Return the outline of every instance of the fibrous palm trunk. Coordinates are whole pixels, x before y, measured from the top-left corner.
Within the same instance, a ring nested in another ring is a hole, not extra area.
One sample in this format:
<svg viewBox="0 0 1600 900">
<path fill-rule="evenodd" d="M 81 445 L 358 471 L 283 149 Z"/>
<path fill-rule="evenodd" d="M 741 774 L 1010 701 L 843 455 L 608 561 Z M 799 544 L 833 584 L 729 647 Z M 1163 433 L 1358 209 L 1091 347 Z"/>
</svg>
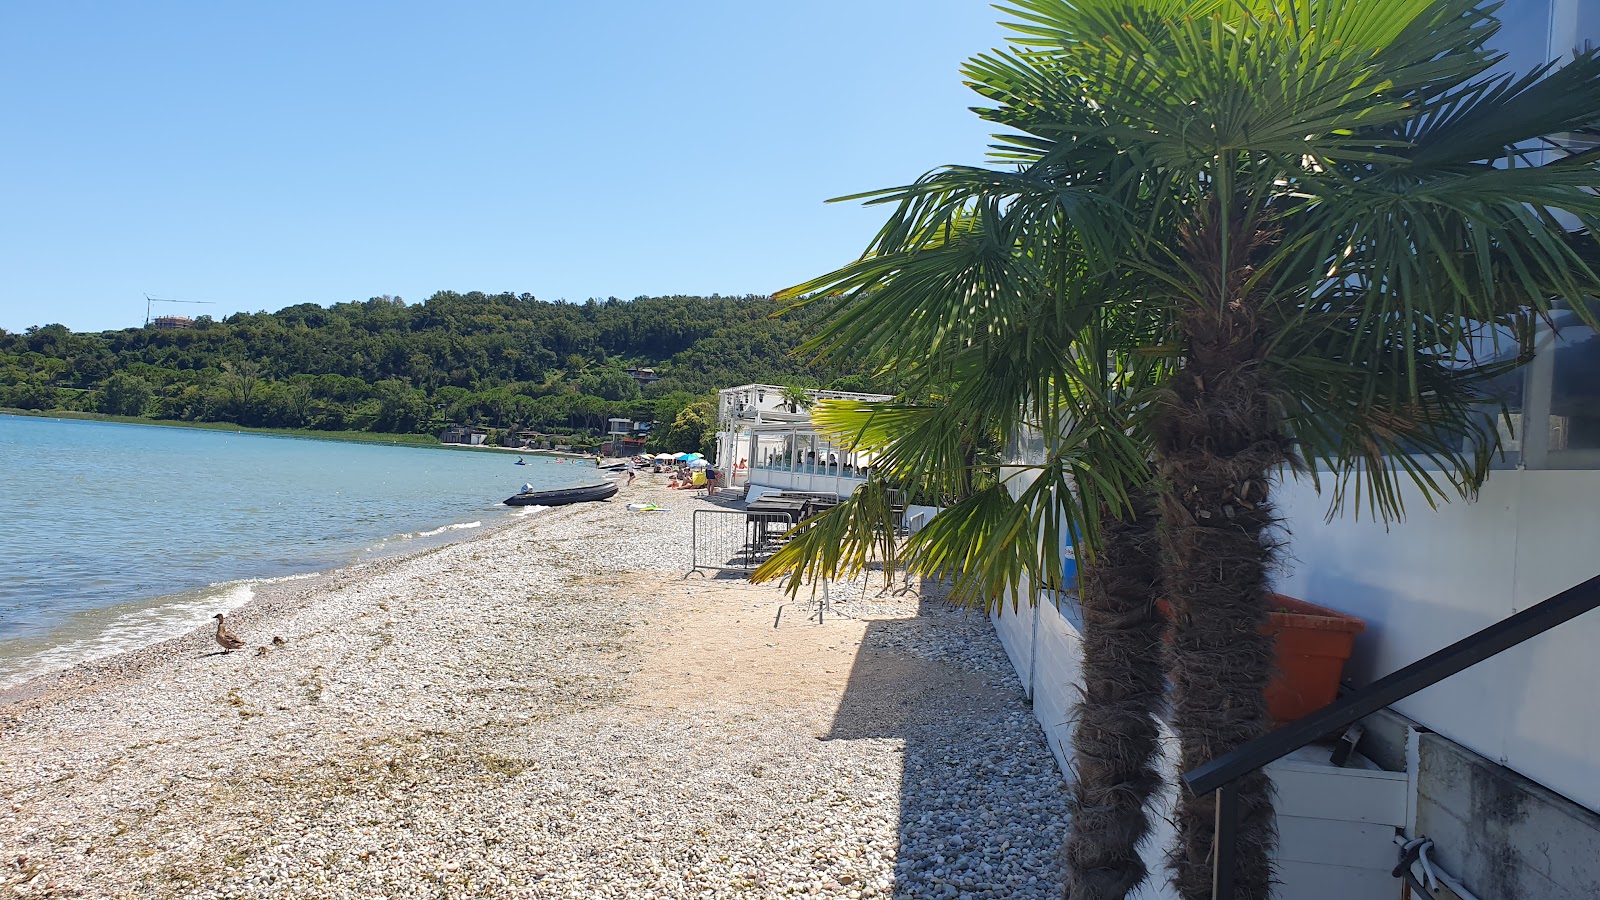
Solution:
<svg viewBox="0 0 1600 900">
<path fill-rule="evenodd" d="M 1146 806 L 1162 781 L 1154 765 L 1159 737 L 1156 717 L 1163 700 L 1162 634 L 1165 624 L 1155 605 L 1159 580 L 1159 559 L 1153 502 L 1138 496 L 1131 514 L 1123 518 L 1106 516 L 1102 523 L 1103 551 L 1082 569 L 1080 592 L 1084 620 L 1083 653 L 1084 688 L 1073 733 L 1074 775 L 1071 799 L 1071 829 L 1066 848 L 1069 900 L 1122 900 L 1145 880 L 1148 873 L 1137 848 L 1150 829 Z"/>
<path fill-rule="evenodd" d="M 1288 457 L 1270 383 L 1263 373 L 1264 339 L 1260 312 L 1244 292 L 1254 252 L 1272 237 L 1245 225 L 1223 240 L 1224 229 L 1211 220 L 1188 237 L 1183 248 L 1211 294 L 1185 317 L 1189 355 L 1169 384 L 1156 433 L 1156 468 L 1161 485 L 1163 583 L 1173 610 L 1174 725 L 1180 739 L 1180 767 L 1187 772 L 1265 733 L 1270 725 L 1263 694 L 1273 666 L 1273 641 L 1259 632 L 1268 615 L 1269 572 L 1277 550 L 1277 523 L 1268 500 L 1268 483 Z M 1268 900 L 1273 879 L 1271 856 L 1277 840 L 1269 782 L 1259 771 L 1240 780 L 1235 876 L 1237 900 Z M 1215 801 L 1213 796 L 1195 797 L 1180 789 L 1177 811 L 1178 843 L 1169 856 L 1176 888 L 1186 900 L 1210 900 Z"/>
</svg>

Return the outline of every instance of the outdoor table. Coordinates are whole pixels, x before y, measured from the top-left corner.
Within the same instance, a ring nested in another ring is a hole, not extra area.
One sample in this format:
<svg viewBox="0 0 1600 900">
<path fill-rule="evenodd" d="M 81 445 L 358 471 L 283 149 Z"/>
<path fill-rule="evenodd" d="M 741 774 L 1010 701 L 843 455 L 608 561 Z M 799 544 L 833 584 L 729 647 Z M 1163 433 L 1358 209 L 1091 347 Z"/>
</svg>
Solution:
<svg viewBox="0 0 1600 900">
<path fill-rule="evenodd" d="M 780 491 L 763 496 L 759 502 L 774 500 L 788 502 L 798 501 L 802 503 L 799 520 L 806 519 L 826 509 L 836 505 L 840 502 L 836 495 L 829 492 Z"/>
<path fill-rule="evenodd" d="M 776 513 L 784 515 L 793 523 L 798 522 L 804 515 L 807 502 L 799 499 L 773 499 L 764 497 L 747 505 L 746 513 Z"/>
<path fill-rule="evenodd" d="M 746 509 L 747 517 L 746 521 L 751 533 L 751 545 L 756 546 L 764 544 L 769 537 L 768 531 L 772 521 L 769 515 L 760 514 L 782 514 L 791 525 L 797 523 L 805 514 L 805 501 L 795 498 L 781 498 L 764 497 L 747 505 Z"/>
</svg>

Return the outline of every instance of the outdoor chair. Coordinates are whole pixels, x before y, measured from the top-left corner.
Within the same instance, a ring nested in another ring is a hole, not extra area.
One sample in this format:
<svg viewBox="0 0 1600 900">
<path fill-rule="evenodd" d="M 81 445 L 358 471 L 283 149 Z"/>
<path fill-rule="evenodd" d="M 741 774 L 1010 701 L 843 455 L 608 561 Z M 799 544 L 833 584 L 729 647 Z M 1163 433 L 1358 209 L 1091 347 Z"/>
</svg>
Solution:
<svg viewBox="0 0 1600 900">
<path fill-rule="evenodd" d="M 895 489 L 888 489 L 886 493 L 890 506 L 895 535 L 904 535 L 908 533 L 906 518 L 907 505 L 902 491 Z"/>
</svg>

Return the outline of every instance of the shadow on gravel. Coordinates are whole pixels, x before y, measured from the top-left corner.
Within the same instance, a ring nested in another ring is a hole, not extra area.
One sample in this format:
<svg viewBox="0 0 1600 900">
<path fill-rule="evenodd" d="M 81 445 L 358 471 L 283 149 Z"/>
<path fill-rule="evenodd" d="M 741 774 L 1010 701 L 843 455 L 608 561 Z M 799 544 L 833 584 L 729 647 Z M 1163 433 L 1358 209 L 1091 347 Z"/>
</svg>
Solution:
<svg viewBox="0 0 1600 900">
<path fill-rule="evenodd" d="M 950 609 L 943 601 L 924 598 L 916 618 L 869 622 L 827 740 L 898 739 L 904 742 L 895 880 L 895 897 L 1059 897 L 1062 893 L 1060 850 L 1066 826 L 1064 788 L 1042 734 L 1001 654 L 983 615 Z"/>
</svg>

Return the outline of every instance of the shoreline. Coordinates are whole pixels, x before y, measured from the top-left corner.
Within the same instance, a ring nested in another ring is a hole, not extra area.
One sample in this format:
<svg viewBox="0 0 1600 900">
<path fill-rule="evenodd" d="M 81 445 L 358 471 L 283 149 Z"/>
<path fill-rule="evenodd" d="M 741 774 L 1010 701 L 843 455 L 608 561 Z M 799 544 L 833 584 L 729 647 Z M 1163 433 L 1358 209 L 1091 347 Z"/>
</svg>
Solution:
<svg viewBox="0 0 1600 900">
<path fill-rule="evenodd" d="M 378 460 L 372 469 L 388 473 L 366 478 L 366 489 L 349 489 L 338 475 L 321 478 L 343 496 L 308 502 L 296 477 L 261 478 L 265 486 L 257 492 L 250 476 L 230 476 L 197 512 L 181 507 L 189 486 L 182 475 L 171 476 L 153 503 L 166 513 L 129 503 L 73 530 L 46 515 L 21 487 L 6 499 L 28 527 L 4 556 L 16 564 L 0 622 L 0 698 L 16 695 L 29 682 L 79 663 L 110 659 L 183 634 L 219 611 L 230 614 L 253 596 L 293 590 L 307 578 L 396 555 L 405 555 L 493 532 L 542 509 L 509 507 L 499 502 L 526 478 L 544 487 L 603 480 L 614 473 L 567 466 L 510 467 L 506 455 L 447 456 L 398 453 L 379 443 L 271 444 L 244 432 L 220 432 L 209 438 L 170 431 L 123 432 L 71 427 L 72 420 L 40 416 L 9 420 L 8 443 L 32 434 L 59 436 L 64 446 L 90 445 L 103 457 L 106 445 L 151 445 L 161 453 L 195 444 L 210 448 L 202 461 L 228 458 L 219 447 L 257 459 Z M 86 464 L 80 454 L 56 453 L 44 469 L 61 469 L 74 486 L 86 483 L 76 472 L 124 464 L 119 458 Z M 75 535 L 97 531 L 116 543 L 73 556 Z M 393 484 L 398 503 L 373 505 L 360 498 L 381 495 Z M 162 524 L 162 514 L 181 517 L 171 526 Z M 404 477 L 415 470 L 431 478 Z"/>
<path fill-rule="evenodd" d="M 406 434 L 349 430 L 341 431 L 328 431 L 247 426 L 229 422 L 206 422 L 126 416 L 65 410 L 40 411 L 0 406 L 0 416 L 10 415 L 18 417 L 150 426 L 313 440 L 455 450 L 487 451 L 570 455 L 579 458 L 593 459 L 596 455 L 562 451 L 537 451 L 499 446 L 444 443 L 435 434 Z"/>
<path fill-rule="evenodd" d="M 227 898 L 422 896 L 521 898 L 746 897 L 815 896 L 852 900 L 952 896 L 1039 899 L 1061 895 L 1059 856 L 1067 794 L 1049 749 L 987 618 L 943 604 L 940 585 L 888 589 L 864 578 L 834 584 L 833 602 L 850 615 L 807 620 L 807 600 L 735 578 L 689 576 L 693 516 L 719 504 L 662 487 L 665 477 L 647 473 L 612 501 L 550 509 L 466 541 L 340 569 L 247 604 L 233 621 L 245 651 L 222 654 L 205 627 L 98 667 L 77 667 L 33 696 L 0 705 L 0 846 L 7 847 L 0 888 L 16 896 Z M 660 513 L 628 510 L 639 501 L 660 503 Z"/>
<path fill-rule="evenodd" d="M 45 411 L 0 407 L 0 415 L 11 415 L 20 417 L 150 426 L 270 436 L 402 446 L 435 446 L 450 447 L 455 445 L 442 444 L 435 436 L 353 431 L 319 431 L 308 429 L 261 428 L 225 422 L 202 422 L 90 413 L 68 410 L 55 410 Z"/>
<path fill-rule="evenodd" d="M 237 580 L 131 602 L 158 603 L 191 594 L 242 586 L 250 587 L 251 597 L 246 602 L 225 611 L 231 627 L 270 617 L 292 604 L 306 601 L 330 585 L 371 576 L 392 567 L 454 545 L 484 538 L 517 522 L 517 516 L 507 516 L 500 524 L 487 525 L 455 540 L 367 559 L 358 559 L 342 566 L 282 576 Z M 173 651 L 191 645 L 199 634 L 208 639 L 213 625 L 208 621 L 168 638 L 104 656 L 83 659 L 64 668 L 42 672 L 11 686 L 0 686 L 0 714 L 9 705 L 46 696 L 55 691 L 91 689 L 122 677 L 133 677 L 152 666 L 169 661 Z"/>
<path fill-rule="evenodd" d="M 366 576 L 374 571 L 459 544 L 485 539 L 527 518 L 551 511 L 546 507 L 507 508 L 495 511 L 497 520 L 481 515 L 476 526 L 461 522 L 449 522 L 429 531 L 392 534 L 367 545 L 349 550 L 349 561 L 333 567 L 234 579 L 164 594 L 129 599 L 109 607 L 80 611 L 74 618 L 89 615 L 125 615 L 181 604 L 194 605 L 204 601 L 216 601 L 231 623 L 237 618 L 249 619 L 261 609 L 314 594 L 334 581 Z M 49 692 L 52 683 L 77 681 L 90 672 L 121 672 L 155 656 L 162 646 L 191 637 L 195 630 L 210 631 L 210 619 L 203 623 L 163 639 L 108 654 L 83 658 L 64 667 L 44 670 L 13 684 L 0 683 L 0 710 L 9 703 Z M 62 637 L 50 641 L 28 656 L 47 655 L 86 637 Z M 247 588 L 251 595 L 244 603 L 229 607 L 226 601 L 227 591 Z M 110 635 L 104 629 L 91 636 L 104 638 Z M 410 541 L 424 541 L 421 545 L 406 546 Z"/>
<path fill-rule="evenodd" d="M 374 550 L 371 546 L 354 552 L 355 559 L 345 565 L 280 576 L 241 579 L 146 599 L 156 601 L 234 585 L 251 586 L 252 598 L 227 612 L 229 627 L 237 631 L 273 624 L 333 588 L 342 589 L 453 548 L 492 540 L 507 531 L 555 512 L 576 510 L 590 504 L 577 504 L 564 507 L 507 507 L 499 521 L 461 530 L 460 537 L 423 546 L 359 558 Z M 44 672 L 11 686 L 0 686 L 0 717 L 12 706 L 38 700 L 48 700 L 58 692 L 74 692 L 115 686 L 119 679 L 135 678 L 173 660 L 176 653 L 198 644 L 215 650 L 211 635 L 214 624 L 209 620 L 178 635 L 106 656 L 82 660 L 62 669 Z M 450 535 L 456 522 L 441 526 L 441 533 Z M 382 545 L 404 535 L 393 535 L 380 541 Z"/>
</svg>

